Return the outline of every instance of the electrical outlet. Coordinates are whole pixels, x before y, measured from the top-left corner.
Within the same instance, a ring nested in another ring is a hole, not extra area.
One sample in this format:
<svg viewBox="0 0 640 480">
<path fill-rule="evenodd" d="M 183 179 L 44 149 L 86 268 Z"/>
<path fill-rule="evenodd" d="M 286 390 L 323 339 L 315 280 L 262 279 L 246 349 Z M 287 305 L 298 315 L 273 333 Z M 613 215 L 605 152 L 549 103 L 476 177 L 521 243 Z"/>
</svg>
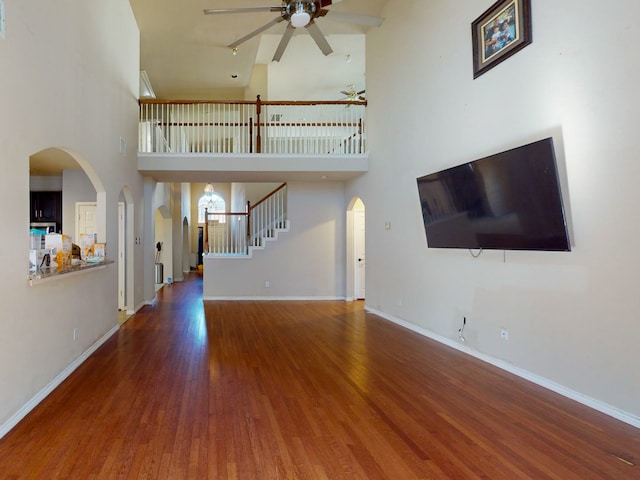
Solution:
<svg viewBox="0 0 640 480">
<path fill-rule="evenodd" d="M 265 288 L 269 288 L 270 287 L 270 283 L 269 281 L 265 281 L 264 284 Z"/>
<path fill-rule="evenodd" d="M 508 341 L 509 339 L 509 333 L 507 329 L 506 328 L 502 328 L 500 332 L 500 336 L 501 340 Z"/>
</svg>

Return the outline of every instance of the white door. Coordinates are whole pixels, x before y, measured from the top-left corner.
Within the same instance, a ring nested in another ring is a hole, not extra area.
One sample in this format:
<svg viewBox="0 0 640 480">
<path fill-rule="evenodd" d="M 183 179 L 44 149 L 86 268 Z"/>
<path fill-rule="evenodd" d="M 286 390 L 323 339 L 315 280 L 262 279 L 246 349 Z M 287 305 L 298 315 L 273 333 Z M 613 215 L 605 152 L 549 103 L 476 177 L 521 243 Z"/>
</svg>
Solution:
<svg viewBox="0 0 640 480">
<path fill-rule="evenodd" d="M 354 238 L 355 246 L 354 250 L 355 258 L 355 276 L 354 274 L 355 286 L 354 291 L 356 299 L 365 299 L 365 270 L 366 266 L 365 257 L 365 210 L 354 210 Z"/>
<path fill-rule="evenodd" d="M 96 220 L 96 202 L 76 202 L 76 229 L 74 242 L 78 243 L 80 239 L 80 234 L 95 234 L 97 229 Z"/>
<path fill-rule="evenodd" d="M 118 310 L 126 310 L 125 297 L 125 287 L 126 289 L 125 275 L 125 206 L 124 202 L 119 202 L 118 205 L 118 281 Z"/>
</svg>

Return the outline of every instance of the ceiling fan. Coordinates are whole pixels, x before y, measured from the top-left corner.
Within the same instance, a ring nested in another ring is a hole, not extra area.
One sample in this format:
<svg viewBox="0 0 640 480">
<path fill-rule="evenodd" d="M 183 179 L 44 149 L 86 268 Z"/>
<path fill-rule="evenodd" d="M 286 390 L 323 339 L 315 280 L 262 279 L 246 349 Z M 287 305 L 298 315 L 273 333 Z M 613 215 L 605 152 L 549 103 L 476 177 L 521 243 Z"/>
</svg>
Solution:
<svg viewBox="0 0 640 480">
<path fill-rule="evenodd" d="M 366 99 L 364 95 L 366 90 L 362 90 L 358 91 L 355 90 L 355 85 L 349 85 L 347 90 L 343 90 L 339 92 L 345 96 L 344 100 L 351 101 L 365 101 Z"/>
<path fill-rule="evenodd" d="M 219 9 L 205 9 L 204 14 L 209 15 L 233 13 L 278 12 L 280 16 L 234 42 L 227 47 L 235 49 L 241 44 L 275 25 L 284 21 L 288 22 L 285 32 L 273 57 L 273 61 L 280 61 L 285 50 L 296 28 L 305 27 L 324 55 L 328 55 L 334 51 L 315 22 L 315 19 L 329 15 L 334 20 L 343 22 L 352 23 L 368 26 L 378 26 L 382 23 L 383 19 L 379 17 L 345 12 L 331 11 L 326 8 L 343 0 L 321 0 L 317 1 L 307 0 L 283 0 L 281 6 L 247 7 Z"/>
</svg>

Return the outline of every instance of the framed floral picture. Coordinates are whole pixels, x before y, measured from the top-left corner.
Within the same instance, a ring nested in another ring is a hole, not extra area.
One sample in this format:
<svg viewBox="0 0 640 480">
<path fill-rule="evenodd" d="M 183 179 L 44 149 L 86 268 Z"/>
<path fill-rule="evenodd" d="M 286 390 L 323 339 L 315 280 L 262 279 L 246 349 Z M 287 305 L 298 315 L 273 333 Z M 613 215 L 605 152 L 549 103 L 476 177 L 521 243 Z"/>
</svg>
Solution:
<svg viewBox="0 0 640 480">
<path fill-rule="evenodd" d="M 474 78 L 476 78 L 505 60 L 532 42 L 531 9 L 531 0 L 499 0 L 472 23 L 473 65 Z"/>
</svg>

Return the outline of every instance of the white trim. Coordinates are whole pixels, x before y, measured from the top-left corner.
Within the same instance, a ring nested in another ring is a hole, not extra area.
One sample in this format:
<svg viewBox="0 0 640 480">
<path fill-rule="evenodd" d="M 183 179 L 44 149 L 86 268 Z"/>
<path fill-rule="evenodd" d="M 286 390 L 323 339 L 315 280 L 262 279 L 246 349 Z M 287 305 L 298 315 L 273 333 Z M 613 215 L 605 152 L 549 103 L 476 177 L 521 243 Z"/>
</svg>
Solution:
<svg viewBox="0 0 640 480">
<path fill-rule="evenodd" d="M 4 0 L 0 0 L 0 39 L 4 39 L 5 37 L 5 9 Z"/>
<path fill-rule="evenodd" d="M 140 96 L 143 98 L 156 98 L 155 92 L 152 87 L 147 72 L 144 70 L 140 70 Z"/>
<path fill-rule="evenodd" d="M 136 313 L 142 308 L 147 305 L 151 305 L 153 303 L 149 302 L 149 303 L 142 301 L 134 310 L 128 309 L 126 312 L 127 314 L 132 315 Z"/>
<path fill-rule="evenodd" d="M 561 395 L 637 428 L 640 428 L 640 418 L 632 414 L 595 399 L 543 377 L 513 365 L 507 362 L 474 350 L 449 338 L 440 335 L 365 305 L 366 311 L 381 317 L 398 325 L 476 358 Z"/>
<path fill-rule="evenodd" d="M 13 428 L 30 412 L 56 388 L 66 379 L 93 353 L 109 339 L 113 335 L 119 330 L 120 326 L 117 324 L 99 339 L 68 366 L 47 385 L 33 397 L 18 411 L 3 424 L 0 427 L 0 438 L 4 437 L 9 431 Z"/>
<path fill-rule="evenodd" d="M 346 297 L 326 297 L 322 296 L 312 297 L 296 297 L 286 296 L 284 297 L 268 296 L 203 296 L 203 301 L 344 301 Z"/>
<path fill-rule="evenodd" d="M 126 263 L 125 259 L 126 253 L 126 240 L 125 236 L 126 230 L 126 208 L 124 202 L 118 202 L 118 244 L 117 259 L 118 281 L 118 308 L 121 310 L 126 310 L 127 308 L 125 301 L 126 297 Z"/>
</svg>

